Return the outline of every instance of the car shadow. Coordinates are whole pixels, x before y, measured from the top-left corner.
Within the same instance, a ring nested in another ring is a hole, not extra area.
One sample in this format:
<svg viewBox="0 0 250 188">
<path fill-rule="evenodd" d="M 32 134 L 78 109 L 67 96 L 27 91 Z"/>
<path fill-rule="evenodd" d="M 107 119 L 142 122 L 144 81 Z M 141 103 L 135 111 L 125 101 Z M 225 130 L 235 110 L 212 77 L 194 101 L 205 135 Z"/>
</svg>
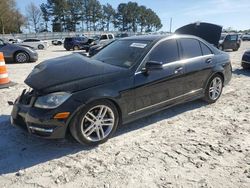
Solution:
<svg viewBox="0 0 250 188">
<path fill-rule="evenodd" d="M 94 149 L 97 147 L 84 146 L 77 143 L 77 142 L 70 139 L 64 140 L 48 140 L 36 137 L 24 132 L 18 128 L 11 126 L 10 119 L 10 115 L 0 115 L 0 175 L 5 174 L 18 172 L 20 169 L 24 169 L 55 159 L 57 159 L 64 156 Z M 140 119 L 132 123 L 124 125 L 119 128 L 114 136 L 116 137 L 142 128 L 159 121 L 173 117 L 184 112 L 199 108 L 207 104 L 203 102 L 197 99 L 197 101 L 191 102 L 173 107 L 142 119 Z"/>
<path fill-rule="evenodd" d="M 206 105 L 207 105 L 207 103 L 201 100 L 195 100 L 197 101 L 187 102 L 189 103 L 180 104 L 176 106 L 161 111 L 153 114 L 149 116 L 139 119 L 131 123 L 121 126 L 116 132 L 115 136 L 119 136 L 135 130 L 143 128 L 154 123 L 162 121 L 178 115 L 183 113 L 189 111 L 200 108 Z"/>
<path fill-rule="evenodd" d="M 236 69 L 231 72 L 234 74 L 239 75 L 250 76 L 250 69 L 245 69 L 241 68 L 243 69 Z"/>
<path fill-rule="evenodd" d="M 17 172 L 18 170 L 27 168 L 55 159 L 65 156 L 69 154 L 73 154 L 85 150 L 90 150 L 94 147 L 83 146 L 74 141 L 68 140 L 48 140 L 40 138 L 30 135 L 18 128 L 11 126 L 10 119 L 10 115 L 1 115 L 0 118 L 0 175 L 5 174 Z"/>
</svg>

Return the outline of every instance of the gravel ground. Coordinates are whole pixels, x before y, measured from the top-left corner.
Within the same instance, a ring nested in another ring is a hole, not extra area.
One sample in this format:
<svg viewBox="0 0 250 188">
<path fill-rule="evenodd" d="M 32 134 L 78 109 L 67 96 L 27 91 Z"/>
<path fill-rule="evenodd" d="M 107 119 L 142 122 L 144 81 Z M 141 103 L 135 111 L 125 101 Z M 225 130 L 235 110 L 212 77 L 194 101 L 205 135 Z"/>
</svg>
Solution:
<svg viewBox="0 0 250 188">
<path fill-rule="evenodd" d="M 12 108 L 6 104 L 8 100 L 14 100 L 25 86 L 22 82 L 36 64 L 46 59 L 73 53 L 64 51 L 62 46 L 51 47 L 45 51 L 39 51 L 39 59 L 37 63 L 8 65 L 10 79 L 19 84 L 14 87 L 0 90 L 0 187 L 102 187 L 106 188 L 123 187 L 185 187 L 205 187 L 245 188 L 250 187 L 250 122 L 249 118 L 250 110 L 250 71 L 241 70 L 240 62 L 244 49 L 250 48 L 250 42 L 244 42 L 238 52 L 229 52 L 233 66 L 233 77 L 229 85 L 224 88 L 223 94 L 218 102 L 209 106 L 201 100 L 180 105 L 127 125 L 120 128 L 115 136 L 106 143 L 94 148 L 82 146 L 72 141 L 61 140 L 57 141 L 40 139 L 29 135 L 14 127 L 10 126 L 9 116 Z"/>
</svg>

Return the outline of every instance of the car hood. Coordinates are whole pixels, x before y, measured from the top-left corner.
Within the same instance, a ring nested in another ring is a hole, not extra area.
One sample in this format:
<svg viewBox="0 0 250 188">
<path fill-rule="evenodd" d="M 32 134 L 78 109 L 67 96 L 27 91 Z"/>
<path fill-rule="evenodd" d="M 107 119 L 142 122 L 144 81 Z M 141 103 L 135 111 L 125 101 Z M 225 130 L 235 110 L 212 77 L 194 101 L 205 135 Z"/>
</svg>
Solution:
<svg viewBox="0 0 250 188">
<path fill-rule="evenodd" d="M 85 57 L 79 54 L 74 54 L 65 56 L 45 61 L 36 66 L 26 79 L 25 83 L 33 89 L 42 93 L 49 93 L 59 91 L 67 91 L 72 92 L 81 90 L 85 89 L 116 80 L 123 77 L 123 75 L 128 73 L 128 69 L 123 68 L 111 65 L 95 60 Z"/>
<path fill-rule="evenodd" d="M 28 47 L 21 46 L 17 44 L 6 43 L 5 47 L 10 49 L 17 50 L 22 50 L 27 51 L 27 48 L 29 51 Z"/>
<path fill-rule="evenodd" d="M 214 46 L 218 46 L 219 41 L 221 36 L 222 28 L 221 26 L 209 23 L 199 22 L 195 23 L 194 23 L 186 25 L 180 28 L 175 31 L 176 34 L 182 34 L 193 35 L 201 38 L 214 45 Z"/>
</svg>

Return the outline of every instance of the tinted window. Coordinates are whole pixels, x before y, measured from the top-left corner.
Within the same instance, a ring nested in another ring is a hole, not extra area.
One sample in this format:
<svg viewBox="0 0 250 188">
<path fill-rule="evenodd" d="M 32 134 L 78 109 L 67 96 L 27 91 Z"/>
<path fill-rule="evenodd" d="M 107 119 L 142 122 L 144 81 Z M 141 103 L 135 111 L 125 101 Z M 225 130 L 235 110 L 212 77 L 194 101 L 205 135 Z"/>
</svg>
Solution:
<svg viewBox="0 0 250 188">
<path fill-rule="evenodd" d="M 107 36 L 108 35 L 102 35 L 100 38 L 100 40 L 104 40 L 108 39 Z"/>
<path fill-rule="evenodd" d="M 152 41 L 147 41 L 123 40 L 119 40 L 111 43 L 94 56 L 92 58 L 103 62 L 109 64 L 122 67 L 128 68 L 132 66 L 140 60 L 144 54 L 148 49 L 148 47 L 151 42 Z"/>
<path fill-rule="evenodd" d="M 228 41 L 237 41 L 238 36 L 236 35 L 227 35 L 225 40 Z"/>
<path fill-rule="evenodd" d="M 157 46 L 156 46 L 150 54 L 149 57 L 148 61 L 156 61 L 160 62 L 165 63 L 173 62 L 179 60 L 179 56 L 177 43 L 176 40 L 168 40 L 163 42 L 162 42 Z"/>
<path fill-rule="evenodd" d="M 108 34 L 109 39 L 113 39 L 113 36 L 109 34 L 109 36 Z"/>
<path fill-rule="evenodd" d="M 208 55 L 213 53 L 211 51 L 204 43 L 200 42 L 201 47 L 202 51 L 203 56 L 204 55 Z"/>
<path fill-rule="evenodd" d="M 0 46 L 3 46 L 4 45 L 4 41 L 0 39 Z"/>
<path fill-rule="evenodd" d="M 182 47 L 183 57 L 184 59 L 188 58 L 199 57 L 197 56 L 202 56 L 201 48 L 198 40 L 194 39 L 180 39 L 180 43 Z"/>
</svg>

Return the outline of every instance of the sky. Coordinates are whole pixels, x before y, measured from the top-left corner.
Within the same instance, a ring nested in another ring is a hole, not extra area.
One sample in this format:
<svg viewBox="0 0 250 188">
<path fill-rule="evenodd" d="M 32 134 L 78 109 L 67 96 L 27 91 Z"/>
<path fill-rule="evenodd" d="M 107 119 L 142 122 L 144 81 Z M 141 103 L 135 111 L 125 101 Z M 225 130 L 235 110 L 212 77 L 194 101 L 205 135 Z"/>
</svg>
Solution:
<svg viewBox="0 0 250 188">
<path fill-rule="evenodd" d="M 115 9 L 121 3 L 125 3 L 131 1 L 136 2 L 140 5 L 144 5 L 149 8 L 155 11 L 160 18 L 163 24 L 162 31 L 169 31 L 170 25 L 170 20 L 172 17 L 172 31 L 184 25 L 198 21 L 204 22 L 208 22 L 220 25 L 224 28 L 232 27 L 234 29 L 239 30 L 243 30 L 250 29 L 250 20 L 249 22 L 250 14 L 250 0 L 184 0 L 121 0 L 100 0 L 101 4 L 110 3 Z M 46 3 L 46 0 L 16 0 L 17 6 L 22 13 L 25 14 L 25 8 L 30 2 L 34 2 L 38 6 L 42 3 Z"/>
</svg>

